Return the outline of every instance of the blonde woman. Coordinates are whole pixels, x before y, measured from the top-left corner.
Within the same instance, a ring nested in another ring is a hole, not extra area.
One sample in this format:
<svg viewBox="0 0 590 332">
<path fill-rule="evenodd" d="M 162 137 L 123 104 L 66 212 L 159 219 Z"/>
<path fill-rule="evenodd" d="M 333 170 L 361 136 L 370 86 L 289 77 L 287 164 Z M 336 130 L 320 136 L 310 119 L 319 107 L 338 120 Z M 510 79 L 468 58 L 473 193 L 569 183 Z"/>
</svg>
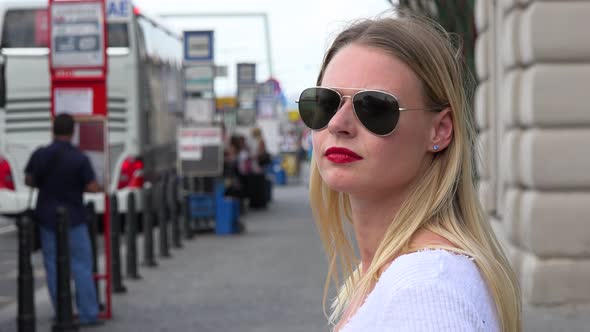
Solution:
<svg viewBox="0 0 590 332">
<path fill-rule="evenodd" d="M 331 280 L 340 288 L 329 316 L 336 332 L 394 331 L 521 331 L 519 289 L 512 271 L 480 207 L 474 183 L 473 159 L 475 134 L 466 94 L 459 51 L 453 48 L 448 35 L 440 26 L 420 18 L 402 17 L 359 21 L 340 33 L 326 53 L 316 86 L 303 91 L 298 102 L 302 121 L 313 130 L 313 155 L 310 189 L 311 206 L 330 262 L 324 295 L 324 308 Z M 356 251 L 346 231 L 351 229 L 355 234 Z"/>
</svg>

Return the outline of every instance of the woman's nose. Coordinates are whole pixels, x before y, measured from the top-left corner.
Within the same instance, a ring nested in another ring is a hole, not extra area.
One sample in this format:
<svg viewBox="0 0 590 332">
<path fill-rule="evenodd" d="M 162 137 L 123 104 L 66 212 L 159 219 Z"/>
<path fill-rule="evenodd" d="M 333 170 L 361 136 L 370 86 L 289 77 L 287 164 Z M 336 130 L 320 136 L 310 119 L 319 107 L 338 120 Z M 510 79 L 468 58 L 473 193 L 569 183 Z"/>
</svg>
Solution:
<svg viewBox="0 0 590 332">
<path fill-rule="evenodd" d="M 328 129 L 332 134 L 337 135 L 343 135 L 350 136 L 356 134 L 356 121 L 353 109 L 352 98 L 345 96 L 347 97 L 343 97 L 343 101 L 338 110 L 332 118 L 328 124 Z"/>
</svg>

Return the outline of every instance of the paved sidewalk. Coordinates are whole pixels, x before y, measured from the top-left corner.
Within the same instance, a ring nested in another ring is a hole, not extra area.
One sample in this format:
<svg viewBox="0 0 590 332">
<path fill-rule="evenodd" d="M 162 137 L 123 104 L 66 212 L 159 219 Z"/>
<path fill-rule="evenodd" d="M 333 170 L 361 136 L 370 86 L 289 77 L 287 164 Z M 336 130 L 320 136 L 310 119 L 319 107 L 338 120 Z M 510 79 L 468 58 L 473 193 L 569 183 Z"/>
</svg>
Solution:
<svg viewBox="0 0 590 332">
<path fill-rule="evenodd" d="M 121 295 L 113 295 L 114 317 L 103 326 L 92 330 L 99 332 L 139 331 L 144 332 L 172 331 L 225 332 L 296 332 L 329 331 L 322 313 L 321 300 L 326 269 L 323 251 L 309 209 L 305 185 L 292 185 L 275 188 L 274 201 L 266 211 L 250 211 L 244 219 L 247 225 L 247 232 L 242 235 L 218 237 L 213 234 L 199 235 L 191 241 L 183 242 L 185 248 L 172 251 L 172 259 L 158 259 L 158 267 L 154 269 L 140 268 L 141 281 L 123 280 L 129 293 Z M 590 304 L 567 307 L 545 308 L 524 307 L 524 332 L 575 332 L 590 331 Z M 36 286 L 42 286 L 36 291 L 37 331 L 44 332 L 49 331 L 52 312 L 44 283 L 41 279 Z M 0 308 L 0 332 L 15 332 L 16 302 Z M 16 292 L 15 275 L 11 284 L 0 283 L 2 287 L 13 287 L 11 292 Z"/>
<path fill-rule="evenodd" d="M 129 293 L 122 295 L 113 295 L 114 317 L 102 327 L 91 329 L 98 332 L 103 331 L 202 331 L 245 332 L 284 331 L 289 332 L 328 331 L 322 312 L 321 303 L 325 271 L 324 256 L 306 200 L 306 188 L 301 185 L 275 188 L 274 199 L 268 210 L 249 212 L 244 219 L 247 225 L 247 232 L 242 235 L 218 237 L 213 234 L 199 235 L 194 239 L 184 243 L 184 249 L 172 250 L 172 258 L 164 260 L 158 259 L 159 266 L 154 269 L 139 269 L 143 280 L 136 281 L 124 280 Z M 36 300 L 38 331 L 50 331 L 51 307 L 44 288 L 37 292 L 38 296 Z M 16 305 L 0 311 L 0 332 L 16 331 L 15 321 Z"/>
</svg>

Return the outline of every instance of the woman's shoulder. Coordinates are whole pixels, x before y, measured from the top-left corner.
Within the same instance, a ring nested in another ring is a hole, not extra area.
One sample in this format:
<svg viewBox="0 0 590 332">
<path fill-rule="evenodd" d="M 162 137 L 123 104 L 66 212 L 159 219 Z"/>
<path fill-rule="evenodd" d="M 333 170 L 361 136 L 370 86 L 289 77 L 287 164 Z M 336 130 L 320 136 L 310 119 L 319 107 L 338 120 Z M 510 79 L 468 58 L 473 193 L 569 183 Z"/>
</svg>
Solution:
<svg viewBox="0 0 590 332">
<path fill-rule="evenodd" d="M 430 322 L 458 324 L 462 326 L 472 326 L 474 330 L 495 331 L 497 327 L 493 301 L 487 288 L 486 283 L 472 257 L 437 249 L 429 249 L 403 255 L 394 260 L 381 276 L 376 286 L 385 312 L 383 318 L 388 321 L 386 317 L 393 316 L 394 320 L 411 322 L 418 315 Z M 441 322 L 444 317 L 453 320 L 453 322 Z"/>
<path fill-rule="evenodd" d="M 387 268 L 383 273 L 381 277 L 386 279 L 391 282 L 399 282 L 401 286 L 408 287 L 414 284 L 420 284 L 431 281 L 441 281 L 445 280 L 451 282 L 457 278 L 464 281 L 467 277 L 481 279 L 481 276 L 473 258 L 466 255 L 461 254 L 442 249 L 425 249 L 402 255 L 396 258 Z"/>
<path fill-rule="evenodd" d="M 442 285 L 449 289 L 456 289 L 460 294 L 469 298 L 476 297 L 488 296 L 486 283 L 473 258 L 460 254 L 441 249 L 426 249 L 419 251 L 402 255 L 395 259 L 382 274 L 378 283 L 382 284 L 380 288 L 385 289 L 390 294 L 398 293 L 402 290 L 414 289 L 418 290 L 430 287 L 430 291 L 442 290 Z"/>
</svg>

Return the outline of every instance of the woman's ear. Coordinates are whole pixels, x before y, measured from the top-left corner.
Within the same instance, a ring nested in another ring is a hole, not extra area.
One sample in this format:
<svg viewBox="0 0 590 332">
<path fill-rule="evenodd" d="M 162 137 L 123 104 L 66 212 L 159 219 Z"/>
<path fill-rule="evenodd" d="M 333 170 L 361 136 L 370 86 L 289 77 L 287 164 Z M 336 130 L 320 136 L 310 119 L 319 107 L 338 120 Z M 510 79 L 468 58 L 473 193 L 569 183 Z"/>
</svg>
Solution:
<svg viewBox="0 0 590 332">
<path fill-rule="evenodd" d="M 448 107 L 438 113 L 433 117 L 433 121 L 430 146 L 428 148 L 429 151 L 435 152 L 439 152 L 445 149 L 450 144 L 453 134 L 453 124 L 452 113 L 450 107 Z"/>
</svg>

